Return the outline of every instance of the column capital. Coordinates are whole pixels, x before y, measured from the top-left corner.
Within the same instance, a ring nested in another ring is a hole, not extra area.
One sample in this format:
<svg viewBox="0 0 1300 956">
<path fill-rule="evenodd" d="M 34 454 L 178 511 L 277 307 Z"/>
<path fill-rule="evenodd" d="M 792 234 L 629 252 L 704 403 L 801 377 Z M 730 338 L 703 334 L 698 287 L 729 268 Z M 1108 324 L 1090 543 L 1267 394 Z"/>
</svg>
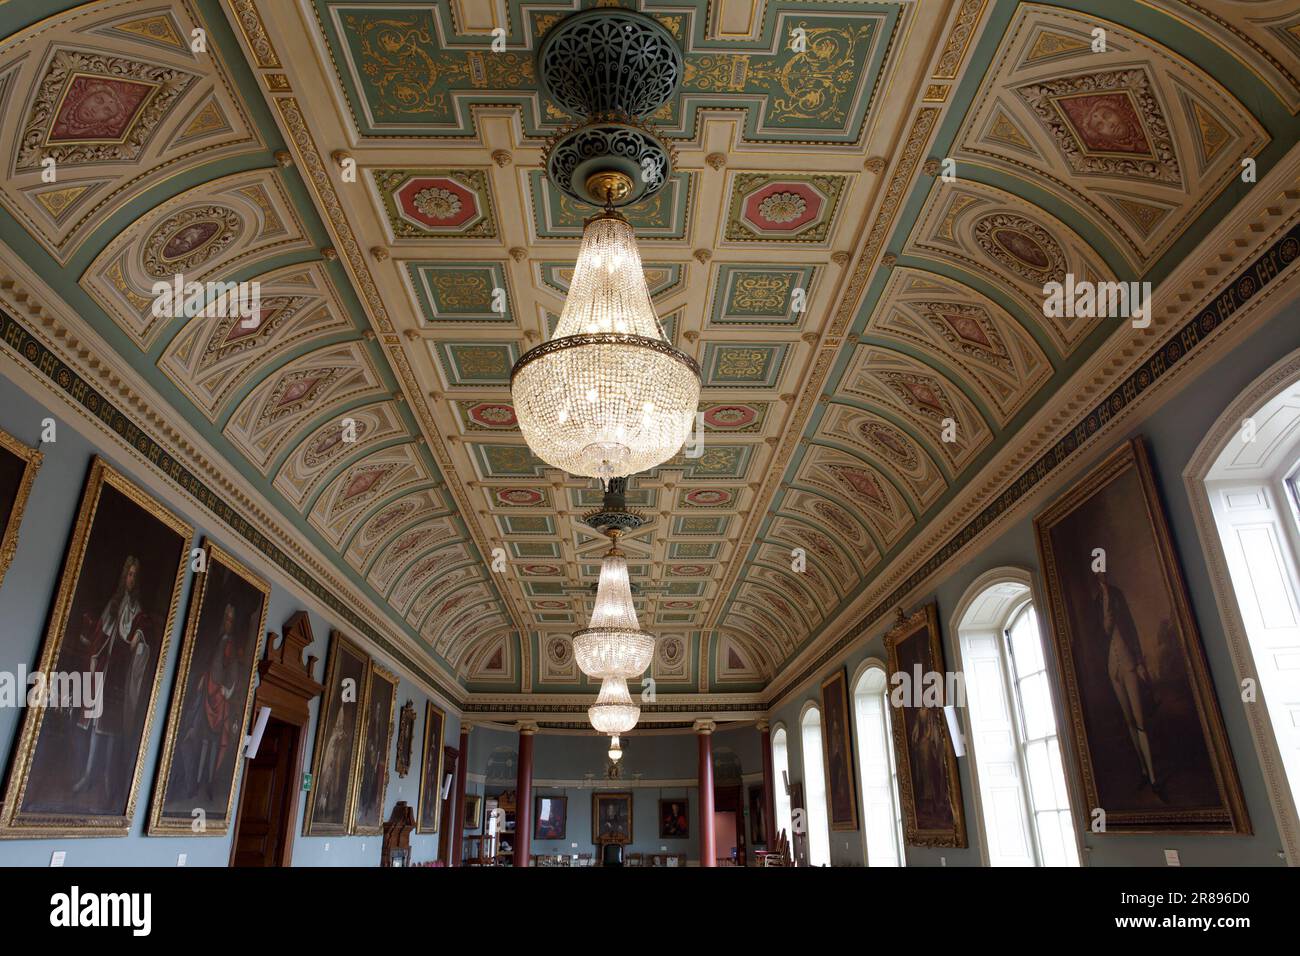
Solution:
<svg viewBox="0 0 1300 956">
<path fill-rule="evenodd" d="M 770 731 L 770 721 L 766 718 L 759 718 L 756 722 L 756 729 L 761 733 L 766 733 Z"/>
<path fill-rule="evenodd" d="M 538 723 L 531 721 L 521 721 L 519 724 L 519 733 L 522 735 L 535 735 L 538 731 Z"/>
<path fill-rule="evenodd" d="M 705 719 L 699 719 L 694 722 L 693 729 L 696 734 L 705 735 L 712 734 L 716 729 L 717 725 L 713 720 Z"/>
<path fill-rule="evenodd" d="M 462 720 L 460 727 L 460 733 L 463 737 L 469 735 L 475 726 L 474 722 Z"/>
</svg>

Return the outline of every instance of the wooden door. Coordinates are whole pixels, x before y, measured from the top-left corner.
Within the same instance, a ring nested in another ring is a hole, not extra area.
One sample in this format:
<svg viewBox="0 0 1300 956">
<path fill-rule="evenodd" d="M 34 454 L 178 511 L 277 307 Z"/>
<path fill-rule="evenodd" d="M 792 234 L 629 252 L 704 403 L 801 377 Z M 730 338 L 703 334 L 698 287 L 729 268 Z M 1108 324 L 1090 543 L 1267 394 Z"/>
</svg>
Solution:
<svg viewBox="0 0 1300 956">
<path fill-rule="evenodd" d="M 294 822 L 291 818 L 295 785 L 296 754 L 301 728 L 272 717 L 268 722 L 256 756 L 245 768 L 232 863 L 236 866 L 287 866 L 288 837 Z"/>
</svg>

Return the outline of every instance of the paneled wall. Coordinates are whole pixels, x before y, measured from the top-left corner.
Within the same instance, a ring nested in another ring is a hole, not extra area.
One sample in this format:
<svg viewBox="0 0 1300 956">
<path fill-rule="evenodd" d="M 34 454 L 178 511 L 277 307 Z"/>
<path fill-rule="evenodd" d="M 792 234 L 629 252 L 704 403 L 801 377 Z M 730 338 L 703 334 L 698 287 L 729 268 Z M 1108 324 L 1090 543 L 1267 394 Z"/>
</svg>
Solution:
<svg viewBox="0 0 1300 956">
<path fill-rule="evenodd" d="M 1163 866 L 1165 848 L 1179 849 L 1183 865 L 1281 865 L 1281 845 L 1244 709 L 1240 695 L 1181 474 L 1194 451 L 1220 414 L 1249 383 L 1284 355 L 1300 346 L 1300 303 L 1291 303 L 1201 377 L 1143 420 L 1133 421 L 1125 433 L 1109 436 L 1087 453 L 1089 466 L 1131 436 L 1142 435 L 1147 440 L 1153 466 L 1236 761 L 1254 833 L 1249 836 L 1084 835 L 1084 866 Z M 953 613 L 969 585 L 984 572 L 1003 566 L 1015 566 L 1032 570 L 1036 595 L 1042 594 L 1032 519 L 1064 490 L 1056 489 L 1028 515 L 1006 529 L 929 592 L 915 599 L 913 607 L 937 600 L 946 664 L 952 666 L 956 636 L 950 624 Z M 805 681 L 774 710 L 771 722 L 788 727 L 791 781 L 803 778 L 801 738 L 797 730 L 799 712 L 806 702 L 817 699 L 820 681 L 836 668 L 846 668 L 849 677 L 868 656 L 887 660 L 882 640 L 889 623 L 883 622 L 872 628 L 866 638 L 833 664 Z M 969 843 L 968 849 L 905 848 L 909 865 L 979 866 L 982 826 L 976 815 L 969 755 L 958 760 Z M 830 848 L 834 865 L 863 865 L 864 853 L 861 831 L 831 833 Z M 1040 618 L 1054 689 L 1058 689 L 1047 620 Z M 1083 805 L 1079 787 L 1067 759 L 1067 774 L 1077 810 Z M 1058 727 L 1067 727 L 1059 693 L 1056 698 Z"/>
<path fill-rule="evenodd" d="M 43 445 L 44 461 L 37 474 L 21 528 L 18 551 L 0 590 L 0 670 L 11 672 L 36 666 L 64 556 L 95 446 L 56 411 L 44 407 L 10 381 L 0 375 L 0 426 L 27 445 L 38 443 L 42 419 L 52 416 L 57 422 L 56 441 Z M 151 837 L 144 835 L 149 800 L 160 755 L 167 708 L 177 668 L 193 576 L 187 573 L 162 675 L 157 709 L 151 726 L 134 821 L 128 837 L 0 840 L 0 865 L 48 865 L 55 850 L 66 851 L 66 865 L 177 865 L 179 854 L 185 854 L 187 866 L 226 866 L 232 837 Z M 312 838 L 301 836 L 306 800 L 302 797 L 295 826 L 293 865 L 379 865 L 379 836 Z M 207 527 L 196 514 L 172 508 L 196 525 L 195 545 L 208 534 L 273 583 L 266 626 L 277 633 L 292 613 L 309 605 L 275 580 L 261 563 L 232 536 Z M 411 699 L 418 710 L 412 767 L 407 777 L 399 778 L 395 770 L 396 730 L 393 735 L 384 817 L 399 799 L 415 805 L 418 789 L 419 743 L 422 739 L 426 694 L 402 674 L 396 707 Z M 315 677 L 323 681 L 331 621 L 309 610 L 314 642 L 306 653 L 317 657 Z M 0 708 L 0 758 L 6 767 L 24 714 L 18 708 Z M 414 862 L 435 859 L 439 837 L 430 834 L 412 836 Z M 117 454 L 106 454 L 107 459 L 144 488 L 157 492 L 147 475 Z M 320 698 L 313 702 L 304 769 L 310 768 Z M 447 713 L 446 739 L 453 743 L 459 732 L 459 717 L 442 702 Z M 386 668 L 401 673 L 391 660 L 372 654 Z"/>
</svg>

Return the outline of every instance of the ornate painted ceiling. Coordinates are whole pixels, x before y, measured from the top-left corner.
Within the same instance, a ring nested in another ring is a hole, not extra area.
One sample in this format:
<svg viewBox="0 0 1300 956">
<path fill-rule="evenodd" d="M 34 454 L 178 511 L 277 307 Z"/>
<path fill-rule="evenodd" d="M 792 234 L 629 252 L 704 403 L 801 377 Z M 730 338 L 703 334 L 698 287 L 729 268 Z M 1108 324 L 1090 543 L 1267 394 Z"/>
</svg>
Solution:
<svg viewBox="0 0 1300 956">
<path fill-rule="evenodd" d="M 562 306 L 585 211 L 550 187 L 540 171 L 544 142 L 569 119 L 539 95 L 530 54 L 548 27 L 585 2 L 442 0 L 421 4 L 316 0 L 106 0 L 0 6 L 0 151 L 9 165 L 0 192 L 0 240 L 108 346 L 105 362 L 162 402 L 222 472 L 252 542 L 372 640 L 395 648 L 464 695 L 590 694 L 567 640 L 587 620 L 604 543 L 577 520 L 600 501 L 598 486 L 548 469 L 529 453 L 515 424 L 507 382 L 515 358 L 548 335 Z M 1253 157 L 1262 177 L 1300 133 L 1300 12 L 1292 0 L 1018 3 L 1013 0 L 647 0 L 639 5 L 680 39 L 687 66 L 681 94 L 653 118 L 678 148 L 678 168 L 665 190 L 632 209 L 652 294 L 671 338 L 703 367 L 703 442 L 633 483 L 629 501 L 655 519 L 626 542 L 643 622 L 661 638 L 651 673 L 663 694 L 728 694 L 755 700 L 800 654 L 842 634 L 868 584 L 923 536 L 932 520 L 1111 335 L 1132 334 L 1124 322 L 1044 317 L 1042 284 L 1065 277 L 1160 281 L 1244 195 L 1239 162 Z M 229 318 L 174 320 L 152 316 L 150 287 L 179 271 L 198 281 L 260 280 L 262 320 L 251 333 Z M 57 159 L 57 182 L 42 179 L 44 157 Z"/>
</svg>

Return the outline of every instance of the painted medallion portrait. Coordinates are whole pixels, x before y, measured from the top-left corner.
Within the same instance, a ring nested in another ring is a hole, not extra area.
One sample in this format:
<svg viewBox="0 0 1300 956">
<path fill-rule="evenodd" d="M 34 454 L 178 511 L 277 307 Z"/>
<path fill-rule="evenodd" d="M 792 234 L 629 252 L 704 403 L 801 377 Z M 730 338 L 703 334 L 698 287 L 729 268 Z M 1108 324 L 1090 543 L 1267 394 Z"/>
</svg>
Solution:
<svg viewBox="0 0 1300 956">
<path fill-rule="evenodd" d="M 337 631 L 332 636 L 327 675 L 321 698 L 313 756 L 313 784 L 309 794 L 303 833 L 308 836 L 346 834 L 349 828 L 366 684 L 370 663 L 369 658 Z"/>
<path fill-rule="evenodd" d="M 260 654 L 270 587 L 220 547 L 207 540 L 203 549 L 203 572 L 195 575 L 189 614 L 168 719 L 163 755 L 155 785 L 149 825 L 151 835 L 221 835 L 227 832 L 242 761 L 241 754 L 251 709 L 253 676 Z"/>
<path fill-rule="evenodd" d="M 153 718 L 160 674 L 173 626 L 193 529 L 98 457 L 92 464 L 55 598 L 50 624 L 38 665 L 41 672 L 78 678 L 54 690 L 48 707 L 28 707 L 10 774 L 5 804 L 5 828 L 49 835 L 126 834 L 132 818 L 142 770 L 143 748 Z"/>
<path fill-rule="evenodd" d="M 1061 681 L 1070 713 L 1076 769 L 1083 782 L 1088 807 L 1106 811 L 1106 832 L 1250 832 L 1250 826 L 1214 690 L 1143 441 L 1137 439 L 1119 447 L 1035 520 Z"/>
</svg>

